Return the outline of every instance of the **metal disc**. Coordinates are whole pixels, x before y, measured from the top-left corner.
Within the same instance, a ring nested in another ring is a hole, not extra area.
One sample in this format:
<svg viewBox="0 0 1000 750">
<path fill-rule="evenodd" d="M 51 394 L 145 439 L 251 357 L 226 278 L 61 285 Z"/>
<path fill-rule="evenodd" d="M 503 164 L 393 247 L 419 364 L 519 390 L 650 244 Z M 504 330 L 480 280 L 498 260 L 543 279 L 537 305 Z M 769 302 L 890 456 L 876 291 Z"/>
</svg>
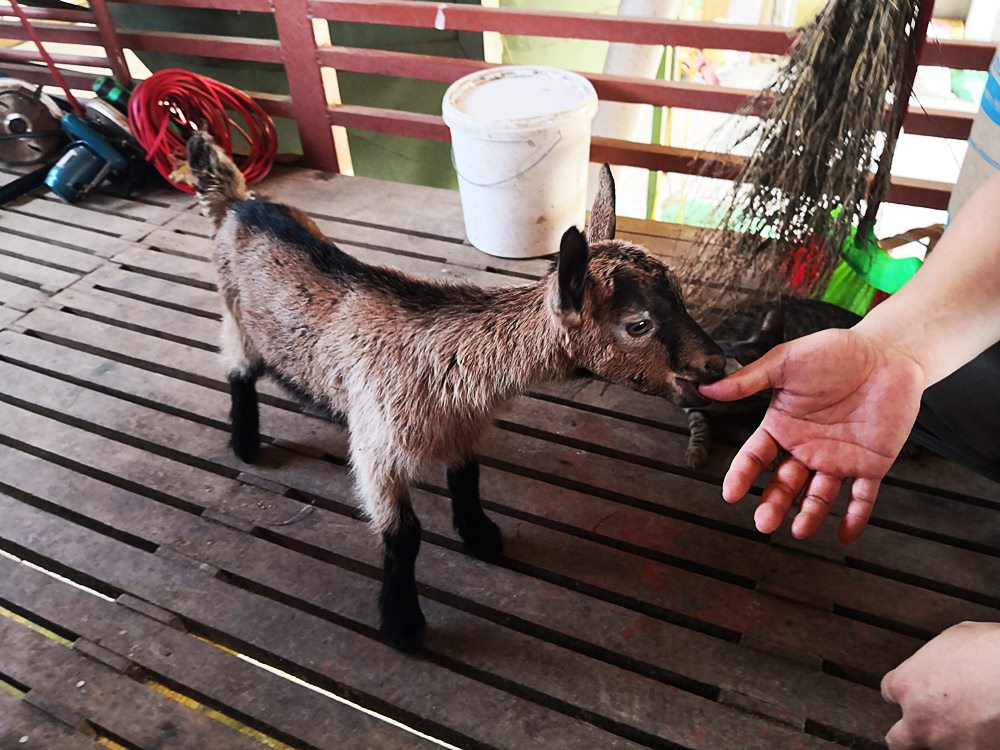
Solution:
<svg viewBox="0 0 1000 750">
<path fill-rule="evenodd" d="M 0 138 L 0 161 L 10 164 L 27 164 L 45 159 L 55 153 L 64 144 L 64 138 L 58 121 L 47 106 L 37 97 L 27 93 L 21 88 L 14 89 L 0 89 L 0 136 L 25 136 L 17 138 Z"/>
</svg>

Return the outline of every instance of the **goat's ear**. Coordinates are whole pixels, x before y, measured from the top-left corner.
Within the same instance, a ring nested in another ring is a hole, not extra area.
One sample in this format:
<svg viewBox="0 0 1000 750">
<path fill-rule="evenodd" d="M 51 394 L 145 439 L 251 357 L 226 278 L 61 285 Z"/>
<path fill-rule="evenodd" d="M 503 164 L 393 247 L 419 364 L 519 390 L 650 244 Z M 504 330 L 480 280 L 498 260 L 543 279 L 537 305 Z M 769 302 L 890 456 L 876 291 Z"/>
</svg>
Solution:
<svg viewBox="0 0 1000 750">
<path fill-rule="evenodd" d="M 600 170 L 598 187 L 591 213 L 587 237 L 590 243 L 613 239 L 616 233 L 615 194 L 615 183 L 609 165 L 605 163 Z"/>
<path fill-rule="evenodd" d="M 558 293 L 558 313 L 566 320 L 578 320 L 583 306 L 583 299 L 589 256 L 589 246 L 582 233 L 575 227 L 570 227 L 562 236 L 557 267 Z"/>
</svg>

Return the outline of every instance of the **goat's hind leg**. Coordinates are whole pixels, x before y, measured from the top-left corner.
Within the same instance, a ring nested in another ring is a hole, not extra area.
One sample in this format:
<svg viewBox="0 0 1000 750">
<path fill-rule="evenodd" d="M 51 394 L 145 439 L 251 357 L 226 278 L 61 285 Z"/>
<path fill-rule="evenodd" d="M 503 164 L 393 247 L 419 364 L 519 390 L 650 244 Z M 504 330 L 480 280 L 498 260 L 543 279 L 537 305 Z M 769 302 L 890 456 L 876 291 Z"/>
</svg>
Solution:
<svg viewBox="0 0 1000 750">
<path fill-rule="evenodd" d="M 426 622 L 419 605 L 415 577 L 415 563 L 419 552 L 421 525 L 412 508 L 406 483 L 397 472 L 379 470 L 376 454 L 353 449 L 352 462 L 360 495 L 374 531 L 380 535 L 383 545 L 383 577 L 379 600 L 380 632 L 388 643 L 401 651 L 410 653 L 418 651 L 424 642 Z"/>
<path fill-rule="evenodd" d="M 231 400 L 230 422 L 231 426 L 230 444 L 235 454 L 245 463 L 253 463 L 258 456 L 260 447 L 258 402 L 255 384 L 261 370 L 261 360 L 253 350 L 239 326 L 227 311 L 223 317 L 223 350 L 226 361 Z"/>
<path fill-rule="evenodd" d="M 461 464 L 447 468 L 447 482 L 452 499 L 453 523 L 463 541 L 465 550 L 476 557 L 489 562 L 494 562 L 499 559 L 502 553 L 502 537 L 498 526 L 486 516 L 482 508 L 479 492 L 479 466 L 476 457 L 471 457 Z"/>
<path fill-rule="evenodd" d="M 381 533 L 384 546 L 383 569 L 383 579 L 379 602 L 381 619 L 380 630 L 383 637 L 389 644 L 403 652 L 414 653 L 422 647 L 426 631 L 426 621 L 420 608 L 415 579 L 415 562 L 419 552 L 421 526 L 410 504 L 409 497 L 405 496 L 399 500 L 398 524 L 394 529 Z"/>
</svg>

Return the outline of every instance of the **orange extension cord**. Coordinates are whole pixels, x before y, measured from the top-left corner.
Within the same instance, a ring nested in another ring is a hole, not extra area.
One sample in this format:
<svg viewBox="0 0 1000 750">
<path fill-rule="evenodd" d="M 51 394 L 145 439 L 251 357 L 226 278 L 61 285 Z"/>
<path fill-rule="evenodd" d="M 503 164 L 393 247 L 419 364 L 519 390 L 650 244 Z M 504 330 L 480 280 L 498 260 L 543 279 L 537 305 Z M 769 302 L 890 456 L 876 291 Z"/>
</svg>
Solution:
<svg viewBox="0 0 1000 750">
<path fill-rule="evenodd" d="M 234 130 L 250 146 L 247 155 L 234 155 L 234 160 L 243 172 L 248 183 L 257 182 L 268 174 L 274 162 L 277 151 L 277 137 L 273 121 L 263 109 L 246 94 L 227 84 L 180 69 L 165 69 L 154 74 L 139 84 L 131 95 L 129 105 L 129 123 L 134 135 L 159 173 L 176 187 L 188 193 L 195 192 L 191 186 L 170 180 L 170 173 L 184 160 L 186 138 L 196 129 L 207 130 L 224 150 L 231 155 Z"/>
</svg>

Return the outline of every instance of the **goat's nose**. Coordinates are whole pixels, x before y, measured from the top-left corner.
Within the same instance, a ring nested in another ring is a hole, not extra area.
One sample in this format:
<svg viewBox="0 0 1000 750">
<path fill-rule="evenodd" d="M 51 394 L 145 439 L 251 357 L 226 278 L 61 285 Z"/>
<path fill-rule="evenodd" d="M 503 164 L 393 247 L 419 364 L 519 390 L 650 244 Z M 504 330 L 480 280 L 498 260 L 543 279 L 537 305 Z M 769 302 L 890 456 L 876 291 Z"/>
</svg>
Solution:
<svg viewBox="0 0 1000 750">
<path fill-rule="evenodd" d="M 702 363 L 702 370 L 706 376 L 712 379 L 718 379 L 723 377 L 725 373 L 726 361 L 725 355 L 721 351 L 706 356 Z"/>
</svg>

